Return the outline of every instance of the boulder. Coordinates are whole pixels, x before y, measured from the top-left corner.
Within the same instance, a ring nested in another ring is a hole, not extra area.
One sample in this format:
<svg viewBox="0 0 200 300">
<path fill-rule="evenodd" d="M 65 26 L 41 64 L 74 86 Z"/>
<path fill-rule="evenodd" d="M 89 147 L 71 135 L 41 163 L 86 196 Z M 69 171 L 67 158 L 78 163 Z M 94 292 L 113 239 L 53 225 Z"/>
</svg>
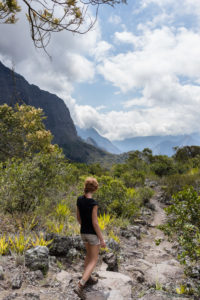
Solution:
<svg viewBox="0 0 200 300">
<path fill-rule="evenodd" d="M 22 275 L 20 273 L 16 273 L 18 274 L 15 274 L 12 280 L 12 289 L 20 289 L 22 285 L 22 281 L 23 283 L 22 279 Z"/>
<path fill-rule="evenodd" d="M 41 270 L 37 270 L 34 272 L 35 278 L 35 279 L 40 280 L 42 280 L 44 277 L 44 275 Z"/>
<path fill-rule="evenodd" d="M 46 235 L 46 240 L 51 240 L 53 239 L 52 243 L 48 246 L 50 255 L 58 257 L 64 257 L 68 255 L 70 250 L 74 248 L 75 249 L 81 251 L 79 250 L 84 250 L 85 248 L 80 236 L 76 236 L 72 237 L 68 236 L 63 236 L 56 234 L 51 233 Z"/>
<path fill-rule="evenodd" d="M 145 271 L 145 278 L 149 285 L 154 285 L 159 279 L 159 283 L 163 285 L 169 282 L 175 278 L 181 278 L 184 276 L 184 272 L 183 267 L 180 266 L 176 264 L 169 264 L 169 261 L 167 260 L 165 261 L 164 261 L 155 265 L 153 265 Z"/>
<path fill-rule="evenodd" d="M 121 235 L 127 238 L 131 238 L 133 236 L 137 238 L 138 239 L 140 239 L 141 238 L 140 233 L 140 226 L 135 225 L 133 226 L 127 227 L 129 228 L 125 230 L 121 230 Z"/>
<path fill-rule="evenodd" d="M 99 281 L 97 285 L 96 284 L 96 288 L 101 290 L 102 288 L 105 292 L 109 291 L 110 298 L 107 299 L 111 300 L 118 299 L 122 300 L 126 300 L 131 299 L 132 289 L 132 281 L 130 277 L 126 275 L 117 272 L 105 271 L 102 271 L 98 272 L 99 277 Z M 112 295 L 112 293 L 119 295 L 115 299 Z M 118 297 L 120 296 L 121 298 Z"/>
<path fill-rule="evenodd" d="M 43 246 L 37 246 L 37 247 L 27 250 L 25 254 L 25 266 L 34 271 L 39 270 L 41 270 L 43 274 L 46 274 L 48 272 L 49 266 L 49 251 L 47 247 Z"/>
<path fill-rule="evenodd" d="M 131 231 L 122 229 L 120 233 L 122 234 L 120 235 L 128 239 L 131 237 L 132 237 L 132 235 Z"/>
<path fill-rule="evenodd" d="M 70 249 L 69 250 L 67 256 L 70 260 L 72 260 L 78 257 L 79 256 L 79 252 L 74 248 Z"/>
<path fill-rule="evenodd" d="M 108 266 L 106 270 L 109 271 L 118 272 L 118 261 L 117 256 L 113 253 L 106 253 L 103 258 L 103 260 Z"/>
<path fill-rule="evenodd" d="M 38 294 L 30 292 L 31 293 L 25 293 L 24 296 L 25 298 L 23 299 L 28 300 L 40 300 L 40 296 Z"/>
<path fill-rule="evenodd" d="M 63 270 L 56 275 L 56 280 L 61 283 L 65 285 L 66 286 L 70 285 L 69 284 L 72 280 L 72 274 L 69 273 Z"/>
</svg>

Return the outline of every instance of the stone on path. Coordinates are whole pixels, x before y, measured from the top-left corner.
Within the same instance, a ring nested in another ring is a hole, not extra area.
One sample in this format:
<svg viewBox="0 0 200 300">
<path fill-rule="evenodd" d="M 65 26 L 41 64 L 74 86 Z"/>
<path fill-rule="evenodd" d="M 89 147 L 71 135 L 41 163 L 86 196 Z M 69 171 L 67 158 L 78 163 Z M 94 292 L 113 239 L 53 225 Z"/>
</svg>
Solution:
<svg viewBox="0 0 200 300">
<path fill-rule="evenodd" d="M 118 272 L 118 262 L 117 255 L 115 255 L 115 254 L 111 252 L 112 253 L 106 253 L 103 258 L 103 260 L 108 266 L 106 270 L 109 271 Z"/>
<path fill-rule="evenodd" d="M 112 300 L 116 300 L 119 298 L 120 300 L 126 300 L 131 299 L 132 287 L 132 281 L 130 277 L 121 273 L 114 272 L 108 271 L 101 271 L 99 272 L 98 273 L 99 277 L 99 281 L 95 288 L 97 288 L 101 289 L 102 287 L 106 292 L 108 289 L 109 293 L 109 300 L 114 299 Z M 114 298 L 111 293 L 117 294 L 118 298 Z M 114 290 L 115 292 L 112 291 Z"/>
<path fill-rule="evenodd" d="M 26 251 L 25 256 L 25 266 L 32 270 L 41 270 L 43 274 L 46 274 L 49 268 L 49 251 L 47 247 L 43 246 L 38 246 L 36 247 Z"/>
<path fill-rule="evenodd" d="M 181 268 L 178 266 L 169 264 L 169 261 L 165 261 L 154 265 L 145 272 L 145 278 L 147 282 L 151 285 L 157 282 L 158 282 L 161 284 L 165 284 L 176 278 L 181 278 L 184 274 L 182 268 Z"/>
<path fill-rule="evenodd" d="M 12 289 L 20 289 L 22 285 L 22 278 L 21 274 L 18 273 L 13 277 L 12 282 Z"/>
<path fill-rule="evenodd" d="M 56 275 L 56 280 L 62 284 L 62 290 L 66 290 L 64 289 L 67 288 L 69 285 L 72 279 L 72 275 L 69 273 L 63 270 Z"/>
</svg>

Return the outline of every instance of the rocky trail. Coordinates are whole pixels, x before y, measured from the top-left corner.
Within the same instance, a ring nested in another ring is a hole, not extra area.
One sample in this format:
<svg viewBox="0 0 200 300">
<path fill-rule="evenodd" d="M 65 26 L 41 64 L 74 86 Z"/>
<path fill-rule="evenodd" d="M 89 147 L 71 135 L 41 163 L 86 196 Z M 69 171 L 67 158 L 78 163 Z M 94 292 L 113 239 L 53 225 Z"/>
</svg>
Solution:
<svg viewBox="0 0 200 300">
<path fill-rule="evenodd" d="M 187 282 L 182 267 L 176 258 L 177 250 L 177 244 L 168 242 L 162 231 L 156 228 L 156 226 L 165 222 L 166 218 L 163 208 L 165 206 L 159 201 L 161 194 L 160 187 L 155 187 L 155 194 L 150 202 L 151 209 L 147 208 L 143 210 L 143 217 L 127 229 L 121 230 L 120 245 L 120 251 L 118 244 L 112 240 L 108 246 L 113 250 L 101 256 L 96 270 L 99 281 L 97 285 L 87 288 L 87 300 L 134 300 L 138 299 L 145 300 L 162 300 L 169 299 L 174 300 L 195 299 L 192 297 L 176 294 L 176 288 Z M 49 271 L 45 277 L 41 271 L 31 271 L 20 262 L 20 256 L 17 259 L 12 256 L 0 257 L 0 300 L 77 300 L 80 298 L 72 291 L 81 275 L 83 264 L 78 246 L 81 242 L 76 242 L 72 248 L 68 249 L 66 254 L 58 261 L 55 256 L 56 251 L 62 253 L 66 239 L 63 237 L 55 246 L 50 257 L 50 266 Z"/>
</svg>

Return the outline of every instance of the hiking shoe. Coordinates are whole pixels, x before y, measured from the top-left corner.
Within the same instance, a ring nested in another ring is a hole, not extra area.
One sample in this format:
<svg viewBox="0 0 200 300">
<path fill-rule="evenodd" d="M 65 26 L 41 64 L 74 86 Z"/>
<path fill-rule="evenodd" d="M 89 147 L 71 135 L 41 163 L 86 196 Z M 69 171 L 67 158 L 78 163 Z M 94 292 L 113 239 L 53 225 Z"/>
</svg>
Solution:
<svg viewBox="0 0 200 300">
<path fill-rule="evenodd" d="M 98 278 L 94 277 L 95 276 L 90 276 L 87 282 L 86 281 L 86 285 L 94 285 L 98 283 Z"/>
<path fill-rule="evenodd" d="M 80 282 L 79 282 L 74 290 L 74 292 L 81 298 L 79 299 L 86 300 L 86 294 L 84 290 L 84 286 L 81 285 Z"/>
</svg>

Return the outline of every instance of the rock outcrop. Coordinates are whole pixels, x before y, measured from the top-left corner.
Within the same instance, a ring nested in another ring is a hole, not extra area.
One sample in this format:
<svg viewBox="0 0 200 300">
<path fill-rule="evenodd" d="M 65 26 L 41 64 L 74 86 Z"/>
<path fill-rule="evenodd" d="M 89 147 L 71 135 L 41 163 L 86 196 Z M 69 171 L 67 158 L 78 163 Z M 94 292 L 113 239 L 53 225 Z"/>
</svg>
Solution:
<svg viewBox="0 0 200 300">
<path fill-rule="evenodd" d="M 43 246 L 38 246 L 36 247 L 26 251 L 25 256 L 25 266 L 29 268 L 31 270 L 41 270 L 43 274 L 46 274 L 49 268 L 49 251 L 47 247 Z"/>
</svg>

